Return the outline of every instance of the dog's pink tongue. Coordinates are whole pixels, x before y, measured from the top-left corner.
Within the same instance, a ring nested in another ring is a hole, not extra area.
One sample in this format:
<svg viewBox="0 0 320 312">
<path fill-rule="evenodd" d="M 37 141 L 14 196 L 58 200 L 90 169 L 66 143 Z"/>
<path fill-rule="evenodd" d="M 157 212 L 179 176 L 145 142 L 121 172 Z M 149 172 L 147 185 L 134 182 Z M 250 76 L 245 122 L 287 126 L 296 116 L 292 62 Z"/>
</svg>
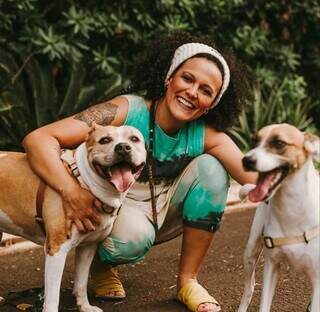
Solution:
<svg viewBox="0 0 320 312">
<path fill-rule="evenodd" d="M 271 183 L 275 175 L 276 174 L 268 174 L 267 176 L 260 180 L 258 180 L 258 182 L 255 188 L 248 193 L 248 197 L 250 201 L 255 202 L 263 201 L 266 197 L 268 194 L 269 188 L 270 190 Z"/>
<path fill-rule="evenodd" d="M 123 166 L 114 166 L 111 170 L 112 175 L 110 181 L 115 187 L 119 192 L 124 192 L 128 190 L 131 185 L 135 180 L 134 176 L 132 173 L 130 166 L 126 165 L 121 165 Z"/>
</svg>

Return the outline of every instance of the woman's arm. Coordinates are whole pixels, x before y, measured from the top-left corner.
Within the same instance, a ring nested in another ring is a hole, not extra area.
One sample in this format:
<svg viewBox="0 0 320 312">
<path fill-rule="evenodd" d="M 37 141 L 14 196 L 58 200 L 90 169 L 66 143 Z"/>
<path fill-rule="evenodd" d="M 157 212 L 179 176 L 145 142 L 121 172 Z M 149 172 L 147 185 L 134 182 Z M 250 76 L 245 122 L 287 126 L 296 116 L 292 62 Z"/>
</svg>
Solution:
<svg viewBox="0 0 320 312">
<path fill-rule="evenodd" d="M 253 172 L 245 172 L 242 166 L 242 162 L 243 154 L 237 146 L 229 136 L 222 132 L 218 132 L 212 128 L 207 126 L 205 130 L 205 152 L 210 154 L 217 158 L 223 165 L 229 173 L 238 183 L 243 184 L 256 184 L 257 178 L 257 174 Z"/>
<path fill-rule="evenodd" d="M 119 125 L 123 124 L 127 114 L 128 105 L 126 99 L 122 97 L 118 97 L 111 101 L 93 106 L 82 112 L 71 117 L 58 121 L 35 130 L 26 136 L 23 143 L 30 166 L 38 176 L 39 176 L 50 186 L 62 195 L 64 202 L 64 207 L 70 222 L 74 222 L 80 231 L 89 230 L 94 230 L 94 224 L 99 223 L 100 219 L 93 206 L 94 198 L 89 192 L 81 188 L 78 183 L 68 172 L 65 168 L 60 159 L 60 148 L 73 148 L 84 142 L 93 121 L 101 125 Z"/>
</svg>

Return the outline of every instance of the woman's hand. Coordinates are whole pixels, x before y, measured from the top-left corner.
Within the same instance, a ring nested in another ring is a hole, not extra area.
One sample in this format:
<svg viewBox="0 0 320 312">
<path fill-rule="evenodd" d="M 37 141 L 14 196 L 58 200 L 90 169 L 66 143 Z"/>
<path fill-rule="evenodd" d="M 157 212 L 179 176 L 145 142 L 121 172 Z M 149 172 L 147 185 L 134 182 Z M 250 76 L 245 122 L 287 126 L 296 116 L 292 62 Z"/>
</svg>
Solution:
<svg viewBox="0 0 320 312">
<path fill-rule="evenodd" d="M 102 212 L 101 208 L 102 206 L 101 202 L 97 199 L 88 191 L 82 188 L 78 185 L 73 185 L 70 189 L 66 189 L 61 190 L 63 201 L 63 205 L 67 218 L 67 233 L 71 234 L 70 233 L 73 222 L 81 233 L 82 232 L 94 231 L 96 225 L 100 224 L 101 220 L 101 217 L 98 212 Z"/>
</svg>

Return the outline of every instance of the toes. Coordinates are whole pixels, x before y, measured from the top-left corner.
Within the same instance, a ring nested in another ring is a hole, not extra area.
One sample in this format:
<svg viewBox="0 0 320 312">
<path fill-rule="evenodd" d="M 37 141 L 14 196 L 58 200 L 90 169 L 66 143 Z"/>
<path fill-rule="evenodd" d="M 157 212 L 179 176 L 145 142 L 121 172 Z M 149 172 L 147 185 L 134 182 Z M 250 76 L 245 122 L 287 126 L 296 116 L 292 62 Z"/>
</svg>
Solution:
<svg viewBox="0 0 320 312">
<path fill-rule="evenodd" d="M 220 306 L 217 305 L 213 303 L 202 303 L 204 304 L 200 304 L 197 310 L 197 312 L 217 312 L 221 311 L 221 310 Z"/>
</svg>

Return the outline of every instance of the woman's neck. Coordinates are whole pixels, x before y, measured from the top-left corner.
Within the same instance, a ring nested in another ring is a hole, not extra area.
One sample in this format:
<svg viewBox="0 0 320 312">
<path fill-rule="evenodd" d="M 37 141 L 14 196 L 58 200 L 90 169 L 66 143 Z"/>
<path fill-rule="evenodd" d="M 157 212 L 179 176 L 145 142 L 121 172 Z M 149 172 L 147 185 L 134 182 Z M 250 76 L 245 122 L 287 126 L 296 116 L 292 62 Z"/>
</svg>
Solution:
<svg viewBox="0 0 320 312">
<path fill-rule="evenodd" d="M 155 122 L 156 123 L 160 126 L 163 131 L 169 135 L 173 135 L 177 133 L 185 124 L 185 122 L 179 121 L 174 118 L 168 108 L 165 97 L 163 97 L 156 103 Z"/>
</svg>

